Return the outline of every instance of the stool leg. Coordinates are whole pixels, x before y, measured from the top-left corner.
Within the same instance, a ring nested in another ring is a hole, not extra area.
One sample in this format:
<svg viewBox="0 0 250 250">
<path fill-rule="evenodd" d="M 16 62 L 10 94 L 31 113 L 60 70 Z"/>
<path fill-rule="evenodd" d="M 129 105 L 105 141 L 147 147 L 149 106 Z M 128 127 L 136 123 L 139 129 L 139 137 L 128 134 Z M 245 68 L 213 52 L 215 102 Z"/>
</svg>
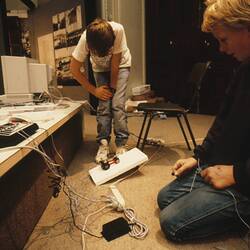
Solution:
<svg viewBox="0 0 250 250">
<path fill-rule="evenodd" d="M 188 149 L 191 150 L 190 144 L 189 143 L 184 129 L 179 116 L 177 116 L 177 119 L 180 126 L 182 132 L 187 145 Z"/>
<path fill-rule="evenodd" d="M 197 146 L 193 133 L 191 129 L 191 127 L 187 118 L 187 117 L 186 113 L 183 113 L 184 118 L 189 132 L 191 138 L 195 149 L 196 145 Z"/>
<path fill-rule="evenodd" d="M 141 149 L 143 151 L 147 138 L 148 134 L 151 124 L 152 118 L 153 120 L 154 114 L 152 113 L 150 113 L 150 115 L 146 130 L 144 136 Z"/>
<path fill-rule="evenodd" d="M 144 119 L 142 125 L 139 135 L 136 147 L 139 148 L 140 148 L 140 143 L 142 135 L 146 121 L 148 114 L 148 113 L 147 111 L 144 115 Z"/>
</svg>

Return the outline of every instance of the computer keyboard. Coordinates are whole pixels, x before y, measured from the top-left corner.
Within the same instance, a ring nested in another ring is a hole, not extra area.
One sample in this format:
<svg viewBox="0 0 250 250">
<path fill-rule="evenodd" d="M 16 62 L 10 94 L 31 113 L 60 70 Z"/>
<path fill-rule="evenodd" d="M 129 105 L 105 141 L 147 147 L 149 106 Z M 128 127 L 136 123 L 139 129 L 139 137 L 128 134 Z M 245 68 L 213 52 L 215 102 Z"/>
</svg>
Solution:
<svg viewBox="0 0 250 250">
<path fill-rule="evenodd" d="M 0 125 L 0 148 L 5 147 L 14 146 L 21 142 L 36 132 L 36 130 L 40 127 L 35 123 L 25 122 L 9 122 L 2 125 Z"/>
</svg>

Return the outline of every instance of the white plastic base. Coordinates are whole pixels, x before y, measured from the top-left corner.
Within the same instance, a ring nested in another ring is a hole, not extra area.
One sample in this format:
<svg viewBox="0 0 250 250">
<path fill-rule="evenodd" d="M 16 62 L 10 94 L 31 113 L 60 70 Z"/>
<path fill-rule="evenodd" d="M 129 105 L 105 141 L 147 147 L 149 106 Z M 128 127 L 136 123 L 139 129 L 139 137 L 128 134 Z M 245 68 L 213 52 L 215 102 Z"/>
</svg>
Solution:
<svg viewBox="0 0 250 250">
<path fill-rule="evenodd" d="M 97 165 L 96 167 L 89 170 L 89 173 L 91 177 L 96 185 L 100 185 L 118 176 L 147 161 L 148 159 L 147 155 L 145 154 L 137 148 L 134 148 L 130 150 L 121 155 L 119 155 L 120 162 L 116 164 L 112 164 L 108 170 L 103 170 L 100 165 Z"/>
</svg>

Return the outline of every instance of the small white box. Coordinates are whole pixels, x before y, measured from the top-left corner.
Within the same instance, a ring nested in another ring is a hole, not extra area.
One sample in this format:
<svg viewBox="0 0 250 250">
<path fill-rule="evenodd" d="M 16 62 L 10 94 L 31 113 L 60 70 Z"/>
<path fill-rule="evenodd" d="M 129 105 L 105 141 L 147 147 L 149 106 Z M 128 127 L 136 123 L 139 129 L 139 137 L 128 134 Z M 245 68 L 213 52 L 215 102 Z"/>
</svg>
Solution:
<svg viewBox="0 0 250 250">
<path fill-rule="evenodd" d="M 144 84 L 146 85 L 143 85 L 132 88 L 132 94 L 135 95 L 142 95 L 149 92 L 151 89 L 150 85 L 148 84 Z"/>
<path fill-rule="evenodd" d="M 16 104 L 21 103 L 23 104 L 27 102 L 33 102 L 33 94 L 6 94 L 4 95 L 0 95 L 0 99 L 3 103 L 10 104 Z"/>
</svg>

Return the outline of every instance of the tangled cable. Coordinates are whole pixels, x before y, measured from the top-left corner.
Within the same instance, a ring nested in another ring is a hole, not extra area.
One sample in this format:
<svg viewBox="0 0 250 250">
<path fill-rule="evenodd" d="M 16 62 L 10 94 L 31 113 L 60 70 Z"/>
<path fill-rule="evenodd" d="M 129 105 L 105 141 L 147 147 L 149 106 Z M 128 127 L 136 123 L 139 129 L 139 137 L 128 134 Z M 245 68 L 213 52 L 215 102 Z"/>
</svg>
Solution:
<svg viewBox="0 0 250 250">
<path fill-rule="evenodd" d="M 133 237 L 138 239 L 142 239 L 145 238 L 149 231 L 147 226 L 139 221 L 140 220 L 136 219 L 134 210 L 131 208 L 127 208 L 125 209 L 124 210 L 124 214 L 130 223 L 131 228 L 131 232 L 129 232 L 129 235 Z"/>
</svg>

